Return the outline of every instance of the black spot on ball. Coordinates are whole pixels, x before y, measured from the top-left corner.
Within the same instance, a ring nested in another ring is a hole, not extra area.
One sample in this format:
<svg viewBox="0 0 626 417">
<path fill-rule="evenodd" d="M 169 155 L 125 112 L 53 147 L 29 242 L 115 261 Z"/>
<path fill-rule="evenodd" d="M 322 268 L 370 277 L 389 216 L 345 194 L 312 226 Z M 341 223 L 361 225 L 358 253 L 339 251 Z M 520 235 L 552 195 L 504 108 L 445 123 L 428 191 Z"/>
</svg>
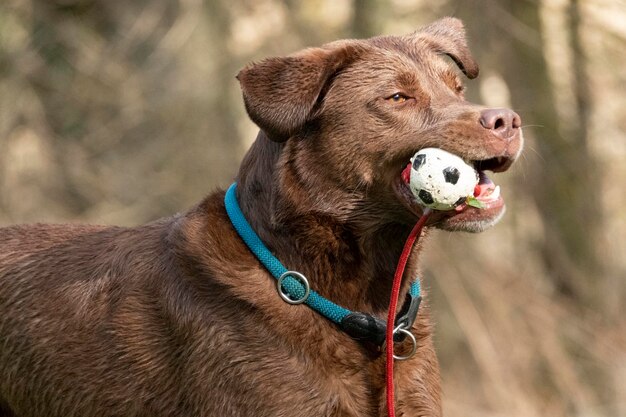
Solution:
<svg viewBox="0 0 626 417">
<path fill-rule="evenodd" d="M 454 206 L 458 206 L 460 205 L 466 201 L 467 197 L 463 197 L 459 198 L 455 203 Z"/>
<path fill-rule="evenodd" d="M 412 166 L 413 164 L 413 169 L 417 170 L 425 161 L 426 159 L 426 155 L 422 154 L 420 154 L 415 157 Z"/>
<path fill-rule="evenodd" d="M 426 204 L 433 204 L 434 202 L 434 200 L 431 194 L 427 191 L 422 189 L 418 193 L 418 197 Z"/>
<path fill-rule="evenodd" d="M 455 184 L 457 183 L 460 176 L 460 173 L 458 169 L 454 167 L 448 167 L 443 170 L 444 177 L 446 182 L 448 183 Z"/>
</svg>

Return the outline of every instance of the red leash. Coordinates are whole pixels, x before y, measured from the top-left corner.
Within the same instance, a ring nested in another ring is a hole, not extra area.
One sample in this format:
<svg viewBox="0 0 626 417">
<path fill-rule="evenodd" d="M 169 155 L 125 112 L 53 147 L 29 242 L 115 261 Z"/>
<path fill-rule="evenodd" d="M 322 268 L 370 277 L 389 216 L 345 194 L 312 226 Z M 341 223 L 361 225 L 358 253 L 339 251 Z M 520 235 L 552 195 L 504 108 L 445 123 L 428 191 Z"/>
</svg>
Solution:
<svg viewBox="0 0 626 417">
<path fill-rule="evenodd" d="M 386 339 L 386 398 L 388 417 L 395 417 L 394 391 L 393 370 L 394 353 L 393 338 L 394 324 L 400 287 L 406 264 L 414 244 L 419 237 L 423 227 L 430 214 L 430 210 L 426 209 L 421 217 L 413 228 L 406 241 L 395 271 L 390 300 L 387 320 Z"/>
</svg>

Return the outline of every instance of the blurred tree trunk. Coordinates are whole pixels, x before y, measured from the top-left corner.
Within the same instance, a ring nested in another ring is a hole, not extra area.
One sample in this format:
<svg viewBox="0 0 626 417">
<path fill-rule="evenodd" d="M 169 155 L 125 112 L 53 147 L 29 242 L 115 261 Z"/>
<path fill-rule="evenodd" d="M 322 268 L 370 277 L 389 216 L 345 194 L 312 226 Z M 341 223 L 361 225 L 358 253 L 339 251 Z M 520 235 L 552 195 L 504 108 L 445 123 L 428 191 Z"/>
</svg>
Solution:
<svg viewBox="0 0 626 417">
<path fill-rule="evenodd" d="M 586 242 L 587 246 L 583 252 L 584 259 L 592 270 L 600 272 L 601 268 L 599 261 L 600 254 L 593 250 L 602 232 L 601 211 L 601 200 L 599 170 L 589 147 L 588 139 L 591 110 L 591 95 L 589 89 L 589 78 L 587 74 L 588 61 L 582 44 L 581 33 L 581 24 L 582 13 L 580 0 L 571 0 L 568 8 L 570 44 L 572 51 L 572 67 L 574 78 L 574 84 L 575 108 L 577 120 L 577 125 L 569 127 L 567 132 L 576 148 L 584 158 L 584 172 L 581 172 L 576 209 L 585 226 L 587 237 Z"/>
<path fill-rule="evenodd" d="M 72 65 L 72 50 L 63 42 L 61 33 L 62 21 L 80 16 L 88 24 L 97 24 L 108 30 L 115 25 L 105 9 L 98 10 L 99 22 L 92 21 L 89 14 L 97 5 L 87 2 L 83 4 L 74 3 L 47 2 L 35 0 L 31 2 L 32 14 L 31 38 L 33 51 L 42 62 L 29 75 L 28 82 L 39 98 L 44 109 L 45 125 L 57 144 L 52 148 L 61 186 L 57 191 L 59 198 L 74 216 L 88 210 L 95 203 L 83 193 L 77 179 L 71 172 L 72 162 L 69 150 L 79 141 L 84 132 L 84 120 L 87 109 L 82 108 L 63 89 L 74 80 L 76 70 Z"/>
<path fill-rule="evenodd" d="M 354 0 L 353 5 L 352 26 L 351 35 L 357 38 L 368 38 L 379 34 L 378 15 L 379 17 L 379 6 L 380 2 L 376 0 Z"/>
<path fill-rule="evenodd" d="M 593 158 L 586 145 L 589 114 L 589 92 L 584 71 L 585 61 L 578 32 L 580 21 L 578 0 L 571 0 L 570 15 L 570 47 L 573 53 L 576 126 L 565 126 L 561 128 L 543 46 L 544 35 L 540 14 L 541 2 L 524 0 L 474 1 L 469 2 L 452 2 L 466 20 L 471 39 L 482 39 L 480 53 L 487 55 L 500 71 L 510 89 L 513 108 L 522 116 L 523 125 L 534 126 L 524 132 L 527 138 L 536 137 L 536 149 L 540 156 L 528 173 L 528 195 L 533 196 L 545 227 L 545 239 L 539 244 L 545 266 L 560 294 L 582 299 L 594 292 L 589 290 L 597 277 L 601 275 L 601 266 L 594 250 L 599 224 L 600 212 Z"/>
<path fill-rule="evenodd" d="M 228 179 L 235 173 L 241 156 L 237 121 L 239 117 L 238 109 L 240 97 L 239 85 L 235 78 L 241 67 L 240 61 L 233 57 L 232 50 L 227 46 L 232 30 L 232 19 L 226 1 L 205 1 L 206 16 L 209 23 L 210 33 L 216 64 L 215 74 L 220 78 L 208 85 L 215 89 L 214 94 L 215 99 L 210 106 L 211 131 L 210 133 L 214 140 L 211 152 L 213 156 L 211 161 L 217 163 L 214 172 L 208 173 L 213 177 Z"/>
</svg>

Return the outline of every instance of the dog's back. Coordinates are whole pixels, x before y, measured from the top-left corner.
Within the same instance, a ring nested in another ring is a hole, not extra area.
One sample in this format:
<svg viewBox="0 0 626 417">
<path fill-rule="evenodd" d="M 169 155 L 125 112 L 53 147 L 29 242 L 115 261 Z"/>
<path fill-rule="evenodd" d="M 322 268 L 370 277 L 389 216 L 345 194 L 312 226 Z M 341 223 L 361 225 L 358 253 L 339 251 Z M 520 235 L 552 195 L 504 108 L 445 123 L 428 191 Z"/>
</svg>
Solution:
<svg viewBox="0 0 626 417">
<path fill-rule="evenodd" d="M 47 415 L 45 410 L 54 410 L 55 415 L 91 415 L 90 410 L 101 401 L 107 401 L 96 408 L 127 412 L 132 409 L 128 395 L 130 381 L 120 381 L 111 368 L 112 364 L 133 363 L 132 356 L 143 355 L 155 347 L 137 346 L 133 352 L 124 350 L 133 343 L 149 343 L 142 334 L 152 331 L 160 333 L 162 326 L 149 327 L 154 321 L 146 320 L 151 314 L 161 318 L 164 310 L 156 303 L 168 256 L 167 239 L 163 238 L 170 228 L 169 220 L 131 229 L 112 227 L 51 225 L 18 226 L 0 229 L 0 375 L 0 412 L 3 400 L 11 399 L 10 407 L 20 415 Z M 58 398 L 59 393 L 66 393 L 69 398 Z M 151 358 L 145 357 L 146 368 Z"/>
</svg>

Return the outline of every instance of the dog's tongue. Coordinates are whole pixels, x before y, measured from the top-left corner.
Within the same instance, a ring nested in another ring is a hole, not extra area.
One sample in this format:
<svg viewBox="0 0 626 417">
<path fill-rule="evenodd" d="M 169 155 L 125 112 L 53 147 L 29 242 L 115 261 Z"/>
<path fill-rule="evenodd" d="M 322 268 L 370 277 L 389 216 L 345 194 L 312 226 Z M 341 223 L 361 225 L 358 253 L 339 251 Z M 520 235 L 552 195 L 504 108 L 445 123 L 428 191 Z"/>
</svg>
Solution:
<svg viewBox="0 0 626 417">
<path fill-rule="evenodd" d="M 479 171 L 479 182 L 476 187 L 474 191 L 474 196 L 479 200 L 486 203 L 487 202 L 493 201 L 498 199 L 500 195 L 500 187 L 495 185 L 487 176 L 483 171 Z"/>
</svg>

